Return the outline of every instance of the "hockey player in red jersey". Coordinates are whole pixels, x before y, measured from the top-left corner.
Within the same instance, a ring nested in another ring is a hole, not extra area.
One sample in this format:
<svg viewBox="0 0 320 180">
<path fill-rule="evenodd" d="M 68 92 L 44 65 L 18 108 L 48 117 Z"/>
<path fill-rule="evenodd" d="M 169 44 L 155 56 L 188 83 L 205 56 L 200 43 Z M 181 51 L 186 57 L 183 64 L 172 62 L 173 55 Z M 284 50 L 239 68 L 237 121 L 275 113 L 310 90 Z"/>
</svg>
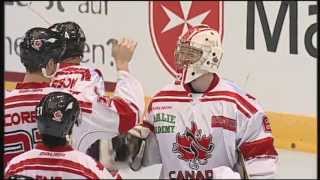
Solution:
<svg viewBox="0 0 320 180">
<path fill-rule="evenodd" d="M 51 85 L 57 88 L 68 89 L 75 93 L 79 93 L 76 98 L 82 101 L 85 109 L 82 116 L 84 125 L 74 130 L 73 135 L 73 145 L 82 152 L 87 152 L 96 159 L 99 159 L 99 146 L 94 146 L 89 149 L 90 145 L 102 139 L 108 140 L 122 132 L 126 132 L 134 126 L 139 120 L 144 110 L 144 96 L 143 89 L 140 83 L 129 71 L 129 65 L 136 47 L 137 43 L 127 39 L 123 39 L 118 42 L 113 41 L 112 52 L 117 70 L 117 83 L 113 97 L 105 97 L 104 81 L 101 73 L 98 69 L 94 69 L 80 64 L 81 59 L 83 55 L 85 42 L 86 38 L 84 33 L 80 26 L 74 22 L 65 22 L 52 25 L 49 29 L 64 34 L 66 42 L 66 50 L 59 65 L 57 72 L 52 77 Z"/>
<path fill-rule="evenodd" d="M 22 64 L 26 67 L 26 73 L 23 82 L 19 82 L 14 90 L 10 91 L 6 91 L 4 102 L 5 115 L 4 122 L 4 167 L 10 159 L 18 155 L 33 148 L 40 140 L 39 134 L 37 128 L 34 108 L 39 102 L 43 96 L 54 90 L 54 88 L 49 87 L 50 80 L 42 74 L 52 74 L 55 72 L 56 64 L 61 57 L 65 49 L 65 42 L 63 37 L 59 33 L 53 32 L 44 28 L 37 27 L 31 29 L 26 32 L 23 40 L 20 45 L 20 56 Z"/>
<path fill-rule="evenodd" d="M 273 178 L 276 172 L 278 155 L 275 149 L 269 121 L 264 111 L 255 98 L 239 88 L 235 83 L 220 77 L 217 72 L 223 53 L 219 34 L 213 29 L 205 25 L 198 25 L 188 30 L 178 41 L 175 54 L 177 66 L 182 72 L 180 79 L 166 86 L 153 96 L 149 105 L 147 114 L 143 124 L 135 127 L 126 137 L 129 144 L 140 144 L 139 148 L 133 148 L 129 160 L 131 168 L 137 170 L 143 165 L 148 165 L 156 163 L 162 163 L 161 179 L 201 179 L 240 178 L 240 173 L 242 178 Z"/>
<path fill-rule="evenodd" d="M 18 176 L 30 177 L 34 179 L 121 179 L 121 176 L 117 173 L 112 175 L 105 169 L 103 165 L 84 153 L 73 149 L 70 145 L 68 140 L 74 125 L 79 126 L 81 123 L 79 102 L 73 96 L 68 93 L 60 92 L 53 92 L 42 98 L 42 99 L 36 109 L 36 116 L 38 128 L 42 139 L 42 143 L 37 144 L 35 148 L 17 156 L 11 160 L 5 170 L 5 179 Z"/>
</svg>

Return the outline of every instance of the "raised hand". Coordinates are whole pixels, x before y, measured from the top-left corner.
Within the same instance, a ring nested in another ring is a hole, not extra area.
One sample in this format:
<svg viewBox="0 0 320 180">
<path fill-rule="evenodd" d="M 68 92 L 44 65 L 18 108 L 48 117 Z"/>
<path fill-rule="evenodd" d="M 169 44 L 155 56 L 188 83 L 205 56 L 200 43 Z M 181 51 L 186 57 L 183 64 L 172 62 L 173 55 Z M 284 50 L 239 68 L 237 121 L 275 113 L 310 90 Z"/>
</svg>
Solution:
<svg viewBox="0 0 320 180">
<path fill-rule="evenodd" d="M 123 38 L 119 41 L 115 39 L 110 39 L 107 43 L 107 44 L 112 43 L 112 56 L 115 60 L 117 70 L 121 70 L 128 71 L 128 65 L 130 61 L 132 58 L 134 52 L 137 45 L 137 42 L 134 41 L 129 39 Z"/>
</svg>

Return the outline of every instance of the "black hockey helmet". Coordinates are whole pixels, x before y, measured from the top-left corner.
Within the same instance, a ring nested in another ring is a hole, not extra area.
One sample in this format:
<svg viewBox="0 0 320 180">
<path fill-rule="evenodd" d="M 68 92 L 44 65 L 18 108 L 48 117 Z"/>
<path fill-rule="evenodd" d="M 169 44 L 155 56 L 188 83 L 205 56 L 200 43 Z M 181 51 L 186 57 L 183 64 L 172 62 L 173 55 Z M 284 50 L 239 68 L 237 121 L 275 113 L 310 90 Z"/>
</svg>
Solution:
<svg viewBox="0 0 320 180">
<path fill-rule="evenodd" d="M 66 43 L 61 33 L 51 31 L 45 28 L 40 27 L 36 27 L 31 29 L 26 32 L 22 42 L 19 44 L 21 61 L 27 69 L 27 70 L 36 71 L 40 70 L 45 67 L 50 59 L 52 59 L 57 63 L 64 53 L 66 49 Z"/>
<path fill-rule="evenodd" d="M 43 97 L 39 104 L 36 108 L 36 113 L 38 128 L 41 134 L 45 134 L 57 137 L 64 138 L 70 133 L 74 124 L 79 125 L 81 120 L 80 115 L 79 117 L 80 112 L 80 108 L 79 103 L 73 96 L 67 93 L 63 92 L 52 92 L 47 95 Z"/>
<path fill-rule="evenodd" d="M 78 24 L 74 22 L 68 21 L 67 22 L 59 23 L 57 23 L 49 27 L 50 30 L 59 32 L 63 33 L 67 43 L 67 47 L 64 56 L 63 54 L 63 59 L 76 56 L 83 56 L 84 49 L 86 40 L 84 32 Z"/>
</svg>

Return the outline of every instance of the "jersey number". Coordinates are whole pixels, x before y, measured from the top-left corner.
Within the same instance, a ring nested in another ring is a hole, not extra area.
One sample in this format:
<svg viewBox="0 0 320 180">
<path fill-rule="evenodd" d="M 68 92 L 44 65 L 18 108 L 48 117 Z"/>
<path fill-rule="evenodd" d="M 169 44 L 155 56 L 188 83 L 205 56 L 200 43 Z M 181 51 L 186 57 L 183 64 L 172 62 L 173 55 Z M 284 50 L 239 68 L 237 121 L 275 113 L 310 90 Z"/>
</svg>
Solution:
<svg viewBox="0 0 320 180">
<path fill-rule="evenodd" d="M 5 132 L 4 137 L 4 159 L 5 165 L 14 157 L 27 151 L 31 150 L 35 144 L 41 141 L 37 127 L 32 129 L 32 134 L 24 130 L 20 130 L 9 132 Z"/>
</svg>

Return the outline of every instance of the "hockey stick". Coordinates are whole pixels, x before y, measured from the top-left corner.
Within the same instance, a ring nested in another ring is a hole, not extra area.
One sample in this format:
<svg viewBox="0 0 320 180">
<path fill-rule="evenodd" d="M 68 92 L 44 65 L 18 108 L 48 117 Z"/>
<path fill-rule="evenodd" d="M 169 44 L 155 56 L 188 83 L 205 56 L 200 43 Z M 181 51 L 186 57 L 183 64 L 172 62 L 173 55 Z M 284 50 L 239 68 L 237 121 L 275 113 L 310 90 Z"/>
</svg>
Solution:
<svg viewBox="0 0 320 180">
<path fill-rule="evenodd" d="M 47 25 L 51 26 L 51 24 L 45 17 L 44 19 L 44 15 L 43 17 L 39 12 L 35 11 L 32 7 L 31 9 L 31 1 L 28 6 L 27 5 L 28 9 L 29 9 L 35 14 L 43 20 Z"/>
<path fill-rule="evenodd" d="M 242 179 L 250 179 L 250 177 L 248 173 L 245 165 L 245 161 L 243 155 L 239 149 L 237 149 L 238 156 L 238 160 L 240 164 L 240 168 L 239 172 Z"/>
</svg>

